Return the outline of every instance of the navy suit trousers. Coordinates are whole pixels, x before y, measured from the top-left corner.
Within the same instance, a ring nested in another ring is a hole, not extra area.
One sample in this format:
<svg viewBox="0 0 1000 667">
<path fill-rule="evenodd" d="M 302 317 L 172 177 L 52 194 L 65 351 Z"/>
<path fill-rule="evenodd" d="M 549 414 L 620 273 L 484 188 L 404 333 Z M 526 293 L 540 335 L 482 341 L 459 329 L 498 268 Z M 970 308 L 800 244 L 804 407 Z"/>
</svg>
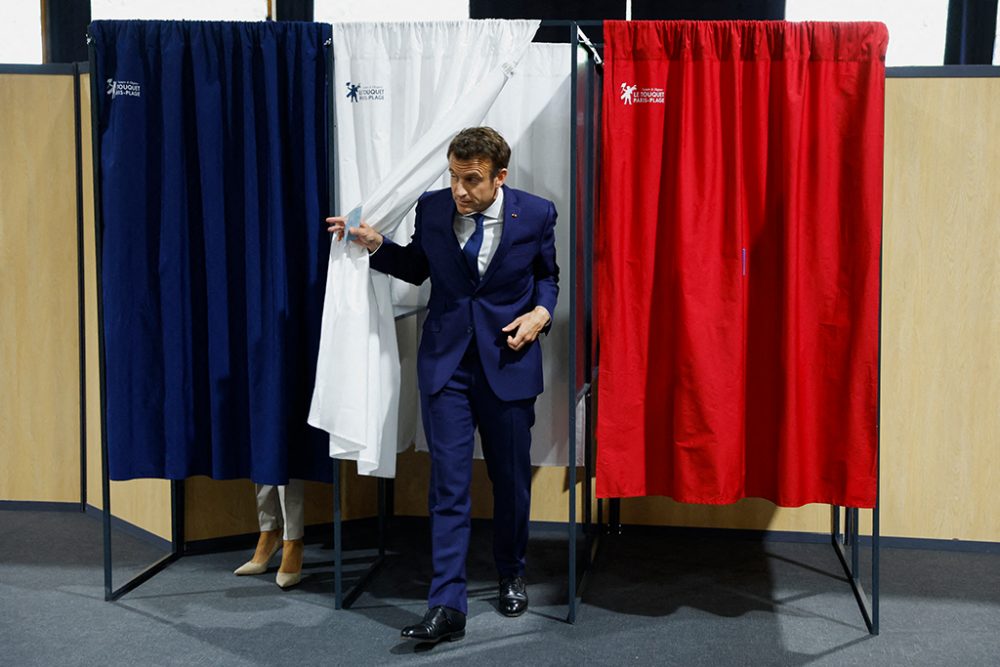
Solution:
<svg viewBox="0 0 1000 667">
<path fill-rule="evenodd" d="M 471 482 L 475 429 L 479 429 L 489 476 L 492 483 L 494 504 L 494 557 L 499 577 L 524 576 L 529 519 L 531 479 L 530 430 L 534 422 L 534 398 L 512 401 L 501 401 L 489 386 L 473 339 L 454 374 L 441 390 L 431 395 L 421 394 L 423 424 L 431 457 L 431 476 L 429 492 L 429 509 L 432 537 L 433 578 L 428 598 L 428 607 L 441 605 L 467 613 L 466 562 L 470 538 Z"/>
</svg>

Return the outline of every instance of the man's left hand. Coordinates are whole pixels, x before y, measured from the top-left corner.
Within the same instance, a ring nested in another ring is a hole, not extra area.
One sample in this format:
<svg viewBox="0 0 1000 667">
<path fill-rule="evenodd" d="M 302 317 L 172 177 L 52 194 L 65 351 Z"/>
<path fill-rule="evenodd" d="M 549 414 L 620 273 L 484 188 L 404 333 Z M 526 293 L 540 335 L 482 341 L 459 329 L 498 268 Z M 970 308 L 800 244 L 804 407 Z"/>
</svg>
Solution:
<svg viewBox="0 0 1000 667">
<path fill-rule="evenodd" d="M 507 344 L 513 351 L 519 351 L 535 340 L 539 334 L 552 319 L 546 308 L 537 305 L 533 310 L 518 317 L 501 330 L 508 333 Z"/>
</svg>

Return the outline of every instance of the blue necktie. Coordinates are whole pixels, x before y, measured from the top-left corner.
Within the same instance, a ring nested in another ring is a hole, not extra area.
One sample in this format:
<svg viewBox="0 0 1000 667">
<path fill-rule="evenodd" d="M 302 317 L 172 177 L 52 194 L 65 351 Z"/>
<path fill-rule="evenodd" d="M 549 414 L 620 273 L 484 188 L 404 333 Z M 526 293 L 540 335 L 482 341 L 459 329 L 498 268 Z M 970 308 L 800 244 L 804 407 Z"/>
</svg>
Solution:
<svg viewBox="0 0 1000 667">
<path fill-rule="evenodd" d="M 471 216 L 475 220 L 476 227 L 473 233 L 468 240 L 463 248 L 463 253 L 472 276 L 478 280 L 479 274 L 478 259 L 483 240 L 484 232 L 483 220 L 484 216 L 482 213 L 476 213 Z"/>
</svg>

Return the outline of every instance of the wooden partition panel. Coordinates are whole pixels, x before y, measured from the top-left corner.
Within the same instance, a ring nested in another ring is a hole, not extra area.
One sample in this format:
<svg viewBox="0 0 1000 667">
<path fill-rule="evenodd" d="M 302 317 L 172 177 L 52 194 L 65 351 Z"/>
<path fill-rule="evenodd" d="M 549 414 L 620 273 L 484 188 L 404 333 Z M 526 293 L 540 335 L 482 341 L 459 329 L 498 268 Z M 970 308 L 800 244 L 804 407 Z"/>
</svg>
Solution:
<svg viewBox="0 0 1000 667">
<path fill-rule="evenodd" d="M 92 137 L 92 128 L 90 106 L 91 97 L 89 75 L 83 74 L 80 83 L 81 153 L 81 176 L 84 230 L 83 234 L 84 332 L 85 364 L 86 466 L 87 504 L 100 509 L 104 506 L 101 493 L 101 460 L 100 443 L 101 433 L 96 299 L 95 224 Z"/>
<path fill-rule="evenodd" d="M 233 480 L 221 481 L 199 476 L 186 481 L 186 503 L 185 536 L 188 541 L 202 540 L 257 532 L 259 528 L 256 511 L 254 484 L 248 480 Z M 314 482 L 305 482 L 305 525 L 325 524 L 332 521 L 332 485 Z M 361 512 L 356 512 L 354 516 L 374 516 L 374 508 L 369 507 Z M 349 507 L 346 503 L 341 507 L 347 518 L 351 518 Z M 360 495 L 361 489 L 354 484 L 354 493 Z"/>
<path fill-rule="evenodd" d="M 882 370 L 883 497 L 886 535 L 1000 542 L 1000 348 L 1000 78 L 889 79 L 887 89 Z"/>
<path fill-rule="evenodd" d="M 1000 250 L 1000 79 L 938 79 L 889 79 L 887 83 L 883 293 L 882 416 L 882 534 L 922 538 L 1000 541 L 1000 496 L 994 492 L 1000 482 Z M 72 77 L 0 74 L 0 404 L 0 500 L 76 501 L 79 497 L 79 419 L 75 175 Z M 683 505 L 661 497 L 623 500 L 622 519 L 627 523 L 823 532 L 830 528 L 830 512 L 826 505 L 784 510 L 754 498 L 724 507 Z M 84 205 L 88 503 L 100 508 L 100 439 L 92 170 L 88 77 L 81 84 Z M 187 539 L 204 539 L 256 531 L 251 483 L 194 479 L 188 482 Z M 113 483 L 113 514 L 169 540 L 169 483 L 162 480 Z M 395 509 L 400 515 L 426 515 L 427 454 L 409 452 L 400 456 Z M 566 520 L 566 469 L 538 469 L 534 477 L 532 519 L 546 521 Z M 375 480 L 357 477 L 351 464 L 345 464 L 344 517 L 375 515 Z M 330 520 L 330 487 L 310 484 L 307 490 L 307 523 Z M 492 505 L 484 467 L 477 463 L 474 484 L 474 516 L 489 517 Z"/>
<path fill-rule="evenodd" d="M 86 406 L 86 429 L 87 503 L 95 508 L 103 509 L 101 482 L 101 425 L 98 344 L 95 249 L 95 222 L 91 115 L 90 108 L 91 97 L 89 75 L 85 74 L 81 76 L 81 148 L 82 194 L 84 221 L 83 245 L 84 277 L 85 364 L 86 382 L 85 394 Z"/>
<path fill-rule="evenodd" d="M 717 506 L 681 504 L 667 498 L 649 497 L 622 500 L 622 522 L 629 524 L 783 530 L 791 531 L 818 532 L 829 531 L 831 512 L 829 506 L 810 506 L 795 509 L 777 508 L 770 502 L 758 499 L 747 499 L 733 505 Z M 531 521 L 563 522 L 568 520 L 568 474 L 566 468 L 547 467 L 533 469 Z M 396 513 L 402 516 L 427 516 L 427 486 L 429 479 L 429 459 L 427 453 L 411 451 L 400 455 L 399 470 L 404 471 L 396 481 Z M 472 514 L 476 518 L 490 518 L 492 514 L 491 488 L 484 463 L 476 460 L 473 470 Z M 577 518 L 582 521 L 583 483 L 578 481 L 576 492 Z M 583 468 L 578 468 L 578 480 L 583 477 Z"/>
<path fill-rule="evenodd" d="M 79 392 L 79 336 L 78 317 L 76 177 L 73 76 L 49 74 L 0 74 L 0 500 L 72 502 L 80 501 Z"/>
<path fill-rule="evenodd" d="M 889 78 L 886 83 L 886 100 L 881 433 L 882 459 L 882 535 L 919 538 L 1000 541 L 1000 415 L 1000 79 L 951 78 L 917 79 Z M 687 505 L 664 498 L 623 499 L 622 522 L 636 524 L 815 532 L 830 531 L 832 510 L 826 504 L 782 509 L 765 500 L 747 499 L 729 506 Z M 406 453 L 400 461 L 396 509 L 402 515 L 426 515 L 427 454 Z M 566 521 L 567 517 L 564 469 L 538 469 L 534 477 L 532 519 Z M 473 504 L 475 516 L 490 516 L 489 486 L 483 467 L 477 463 Z M 870 512 L 861 512 L 862 530 L 870 530 Z"/>
<path fill-rule="evenodd" d="M 430 475 L 429 455 L 425 452 L 418 452 L 412 449 L 399 455 L 398 464 L 398 475 L 395 485 L 395 512 L 402 516 L 427 516 L 427 494 Z M 533 469 L 531 521 L 566 521 L 568 517 L 568 468 L 546 467 Z M 493 506 L 491 486 L 484 461 L 476 460 L 473 467 L 472 492 L 472 517 L 477 518 L 491 518 Z M 581 517 L 583 485 L 578 481 L 577 490 L 577 515 Z M 582 478 L 583 472 L 582 467 L 578 471 L 578 480 Z"/>
<path fill-rule="evenodd" d="M 186 482 L 186 539 L 190 541 L 251 533 L 258 531 L 254 484 L 248 480 L 217 481 L 204 477 L 194 477 Z M 374 478 L 358 476 L 354 462 L 343 462 L 341 477 L 343 481 L 341 500 L 342 520 L 373 517 L 377 515 L 377 482 Z M 305 526 L 331 523 L 333 515 L 333 485 L 308 481 L 305 485 Z"/>
</svg>

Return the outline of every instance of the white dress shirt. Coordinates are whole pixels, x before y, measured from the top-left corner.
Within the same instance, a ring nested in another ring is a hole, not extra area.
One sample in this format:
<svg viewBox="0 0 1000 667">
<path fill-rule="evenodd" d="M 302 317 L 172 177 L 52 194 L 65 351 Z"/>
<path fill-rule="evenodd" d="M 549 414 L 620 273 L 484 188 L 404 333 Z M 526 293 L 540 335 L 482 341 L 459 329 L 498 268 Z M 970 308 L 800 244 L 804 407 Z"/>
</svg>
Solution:
<svg viewBox="0 0 1000 667">
<path fill-rule="evenodd" d="M 484 275 L 499 245 L 503 228 L 503 207 L 504 193 L 502 188 L 498 188 L 496 197 L 492 204 L 483 211 L 483 241 L 478 256 L 478 264 L 480 277 Z M 453 228 L 459 244 L 463 248 L 474 232 L 476 226 L 473 214 L 463 215 L 456 212 L 453 222 Z"/>
</svg>

